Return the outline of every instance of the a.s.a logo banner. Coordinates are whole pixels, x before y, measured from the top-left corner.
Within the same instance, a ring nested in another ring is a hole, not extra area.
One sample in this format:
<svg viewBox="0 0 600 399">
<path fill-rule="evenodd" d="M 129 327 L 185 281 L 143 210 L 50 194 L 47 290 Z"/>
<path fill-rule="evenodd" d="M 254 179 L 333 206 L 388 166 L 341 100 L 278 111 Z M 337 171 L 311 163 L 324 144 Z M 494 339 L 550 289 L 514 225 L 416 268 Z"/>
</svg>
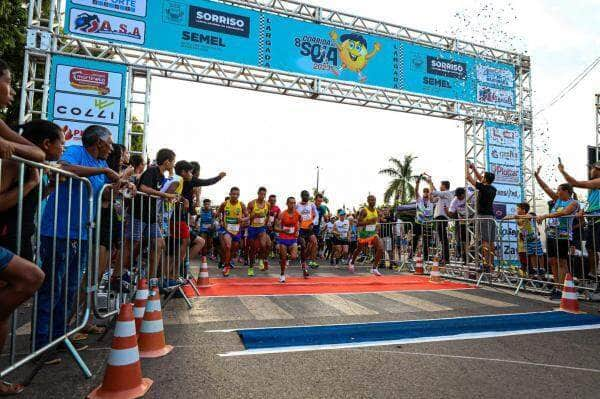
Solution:
<svg viewBox="0 0 600 399">
<path fill-rule="evenodd" d="M 87 11 L 81 9 L 74 8 L 70 9 L 69 29 L 72 33 L 84 35 L 106 40 L 116 40 L 128 43 L 141 44 L 145 43 L 145 23 L 141 21 L 99 13 Z"/>
</svg>

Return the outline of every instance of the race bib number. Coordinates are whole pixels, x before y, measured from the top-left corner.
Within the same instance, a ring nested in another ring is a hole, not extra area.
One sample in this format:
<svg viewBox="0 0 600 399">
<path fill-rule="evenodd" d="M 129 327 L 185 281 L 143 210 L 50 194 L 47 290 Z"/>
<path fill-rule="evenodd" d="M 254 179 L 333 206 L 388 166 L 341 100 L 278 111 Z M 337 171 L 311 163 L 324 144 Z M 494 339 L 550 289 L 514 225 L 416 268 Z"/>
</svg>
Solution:
<svg viewBox="0 0 600 399">
<path fill-rule="evenodd" d="M 307 221 L 312 220 L 312 218 L 310 214 L 302 214 L 302 221 Z"/>
<path fill-rule="evenodd" d="M 240 225 L 238 224 L 229 224 L 228 222 L 227 227 L 227 231 L 232 232 L 230 233 L 238 234 L 240 230 Z"/>
<path fill-rule="evenodd" d="M 212 226 L 212 224 L 210 223 L 204 223 L 206 224 L 202 224 L 202 228 L 206 229 L 210 229 Z"/>
<path fill-rule="evenodd" d="M 376 230 L 376 225 L 367 225 L 365 229 L 368 232 L 375 232 Z"/>
<path fill-rule="evenodd" d="M 268 220 L 268 222 L 271 226 L 274 222 L 274 216 L 270 216 Z"/>
<path fill-rule="evenodd" d="M 290 234 L 294 234 L 295 232 L 295 228 L 293 227 L 284 227 L 283 229 L 285 233 Z"/>
<path fill-rule="evenodd" d="M 263 217 L 259 218 L 255 218 L 253 223 L 263 225 L 265 222 L 265 218 Z"/>
</svg>

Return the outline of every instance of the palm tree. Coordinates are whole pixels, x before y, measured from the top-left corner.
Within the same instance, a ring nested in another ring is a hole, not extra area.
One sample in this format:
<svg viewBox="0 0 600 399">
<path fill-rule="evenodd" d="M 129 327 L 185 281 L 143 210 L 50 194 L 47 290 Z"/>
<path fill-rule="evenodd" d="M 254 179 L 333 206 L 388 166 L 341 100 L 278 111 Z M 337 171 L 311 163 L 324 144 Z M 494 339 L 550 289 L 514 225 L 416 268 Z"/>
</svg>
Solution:
<svg viewBox="0 0 600 399">
<path fill-rule="evenodd" d="M 391 198 L 394 197 L 394 206 L 401 204 L 405 204 L 412 200 L 415 192 L 415 188 L 412 181 L 420 177 L 413 175 L 412 163 L 417 157 L 410 154 L 404 156 L 404 160 L 402 162 L 400 159 L 392 157 L 388 159 L 392 166 L 379 171 L 379 174 L 389 176 L 392 178 L 384 194 L 384 201 L 387 205 Z"/>
</svg>

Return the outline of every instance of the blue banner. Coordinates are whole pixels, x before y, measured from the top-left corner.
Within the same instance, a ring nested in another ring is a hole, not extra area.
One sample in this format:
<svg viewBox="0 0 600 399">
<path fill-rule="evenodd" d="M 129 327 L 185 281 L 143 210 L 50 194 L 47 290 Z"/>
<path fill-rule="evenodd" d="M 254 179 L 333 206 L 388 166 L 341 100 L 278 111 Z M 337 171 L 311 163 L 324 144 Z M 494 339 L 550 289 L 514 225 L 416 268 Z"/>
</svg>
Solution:
<svg viewBox="0 0 600 399">
<path fill-rule="evenodd" d="M 515 109 L 515 69 L 512 65 L 488 61 L 450 51 L 446 51 L 388 37 L 365 34 L 270 13 L 208 0 L 67 0 L 65 31 L 71 34 L 175 53 L 268 68 L 319 77 L 406 91 L 419 94 L 509 109 Z"/>
<path fill-rule="evenodd" d="M 125 124 L 125 92 L 127 80 L 126 76 L 127 70 L 125 65 L 61 56 L 53 56 L 52 61 L 48 108 L 48 119 L 59 125 L 65 133 L 66 145 L 81 145 L 81 136 L 86 127 L 92 124 L 97 124 L 107 127 L 112 133 L 114 142 L 123 143 Z"/>
</svg>

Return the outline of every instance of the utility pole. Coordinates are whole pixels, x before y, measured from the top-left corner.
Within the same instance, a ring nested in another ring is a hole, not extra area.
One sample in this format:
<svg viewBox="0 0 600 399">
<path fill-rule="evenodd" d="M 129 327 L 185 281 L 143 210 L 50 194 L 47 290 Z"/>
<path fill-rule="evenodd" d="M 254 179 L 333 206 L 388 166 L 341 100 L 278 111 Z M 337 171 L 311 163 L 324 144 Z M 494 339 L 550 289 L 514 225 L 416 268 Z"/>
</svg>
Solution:
<svg viewBox="0 0 600 399">
<path fill-rule="evenodd" d="M 319 192 L 319 186 L 320 172 L 320 168 L 317 164 L 317 172 L 316 189 L 316 194 L 320 193 Z"/>
</svg>

